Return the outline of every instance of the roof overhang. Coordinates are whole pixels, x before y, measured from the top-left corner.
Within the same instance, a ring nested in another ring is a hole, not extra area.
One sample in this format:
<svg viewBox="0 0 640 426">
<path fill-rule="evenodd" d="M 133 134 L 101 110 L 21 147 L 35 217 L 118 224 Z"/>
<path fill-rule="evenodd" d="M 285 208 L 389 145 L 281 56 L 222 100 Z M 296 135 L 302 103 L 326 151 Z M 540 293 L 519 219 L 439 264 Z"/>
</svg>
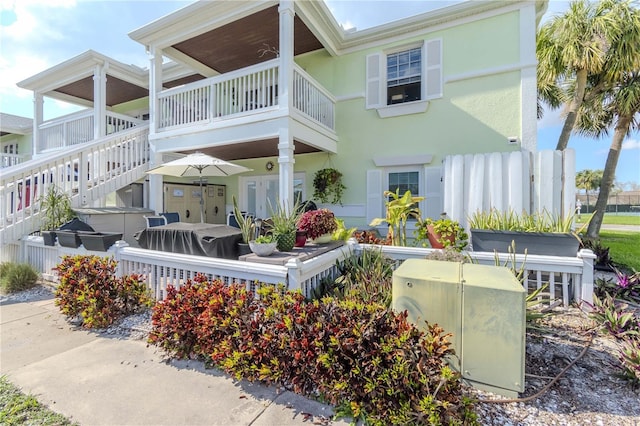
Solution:
<svg viewBox="0 0 640 426">
<path fill-rule="evenodd" d="M 23 135 L 27 134 L 32 133 L 33 129 L 33 120 L 30 118 L 4 113 L 0 113 L 0 136 L 4 136 L 8 134 Z"/>
</svg>

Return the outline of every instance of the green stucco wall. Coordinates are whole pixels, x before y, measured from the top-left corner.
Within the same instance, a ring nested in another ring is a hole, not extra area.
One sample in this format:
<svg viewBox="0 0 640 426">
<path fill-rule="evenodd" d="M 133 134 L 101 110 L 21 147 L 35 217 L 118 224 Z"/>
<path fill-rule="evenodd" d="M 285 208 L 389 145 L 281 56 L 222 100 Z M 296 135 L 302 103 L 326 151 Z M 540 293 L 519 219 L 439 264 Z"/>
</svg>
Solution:
<svg viewBox="0 0 640 426">
<path fill-rule="evenodd" d="M 366 170 L 375 168 L 373 157 L 433 154 L 432 166 L 439 166 L 446 155 L 453 154 L 519 150 L 519 146 L 507 144 L 508 137 L 521 135 L 520 70 L 496 73 L 496 69 L 518 65 L 520 61 L 519 42 L 519 13 L 515 11 L 474 22 L 470 22 L 417 37 L 333 58 L 324 50 L 297 57 L 295 62 L 328 89 L 338 100 L 336 108 L 338 142 L 338 155 L 332 157 L 332 164 L 343 172 L 348 188 L 344 203 L 366 204 Z M 365 58 L 369 54 L 417 42 L 442 38 L 444 97 L 430 101 L 427 112 L 382 119 L 374 109 L 365 110 Z M 327 154 L 296 155 L 296 170 L 307 170 L 308 191 L 312 192 L 313 173 L 323 167 Z"/>
</svg>

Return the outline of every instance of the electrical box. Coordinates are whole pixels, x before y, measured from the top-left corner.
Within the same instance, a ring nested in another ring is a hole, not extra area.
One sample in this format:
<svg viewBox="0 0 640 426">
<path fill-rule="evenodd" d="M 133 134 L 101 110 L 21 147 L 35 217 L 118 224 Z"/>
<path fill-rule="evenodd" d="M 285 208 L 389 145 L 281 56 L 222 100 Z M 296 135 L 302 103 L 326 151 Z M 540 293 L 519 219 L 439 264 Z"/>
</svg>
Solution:
<svg viewBox="0 0 640 426">
<path fill-rule="evenodd" d="M 397 311 L 407 310 L 409 320 L 426 331 L 425 321 L 439 324 L 445 331 L 453 334 L 451 342 L 457 356 L 449 360 L 452 366 L 462 374 L 463 380 L 476 387 L 509 397 L 515 397 L 524 390 L 526 291 L 508 268 L 501 267 L 419 259 L 408 259 L 393 273 L 392 308 Z"/>
</svg>

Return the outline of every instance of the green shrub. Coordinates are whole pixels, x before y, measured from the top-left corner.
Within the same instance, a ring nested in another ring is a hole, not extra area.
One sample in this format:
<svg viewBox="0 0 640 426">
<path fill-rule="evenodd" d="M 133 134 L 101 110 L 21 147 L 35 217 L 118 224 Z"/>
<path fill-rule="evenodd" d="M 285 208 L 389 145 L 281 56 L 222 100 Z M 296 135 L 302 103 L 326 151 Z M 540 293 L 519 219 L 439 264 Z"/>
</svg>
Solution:
<svg viewBox="0 0 640 426">
<path fill-rule="evenodd" d="M 11 262 L 3 262 L 0 266 L 0 287 L 4 293 L 13 293 L 23 291 L 35 287 L 40 276 L 40 275 L 30 264 L 18 264 Z"/>
<path fill-rule="evenodd" d="M 335 292 L 335 295 L 340 297 L 345 296 L 353 297 L 364 302 L 371 302 L 380 303 L 387 307 L 391 305 L 392 275 L 395 261 L 383 254 L 381 250 L 367 248 L 358 253 L 353 253 L 343 261 L 336 264 L 340 275 L 336 279 L 339 291 Z"/>
<path fill-rule="evenodd" d="M 151 306 L 152 301 L 147 288 L 141 277 L 135 274 L 120 278 L 116 278 L 116 260 L 94 256 L 78 256 L 64 256 L 61 263 L 53 269 L 59 274 L 60 283 L 55 293 L 55 304 L 59 307 L 61 312 L 68 317 L 81 317 L 83 326 L 87 328 L 102 328 L 111 324 L 122 316 L 138 311 L 143 308 Z"/>
<path fill-rule="evenodd" d="M 640 338 L 639 334 L 634 336 L 622 338 L 621 345 L 619 352 L 619 359 L 621 363 L 623 371 L 623 376 L 631 381 L 636 385 L 640 385 Z"/>
<path fill-rule="evenodd" d="M 174 356 L 205 357 L 235 377 L 274 383 L 304 395 L 318 397 L 338 406 L 341 412 L 370 424 L 473 424 L 475 420 L 469 401 L 463 398 L 459 375 L 451 370 L 446 360 L 453 352 L 442 329 L 435 325 L 429 325 L 429 333 L 424 333 L 408 322 L 406 313 L 397 314 L 379 304 L 352 299 L 339 300 L 328 298 L 307 303 L 300 293 L 285 292 L 273 286 L 264 286 L 258 291 L 260 298 L 256 298 L 242 286 L 234 284 L 225 287 L 220 281 L 207 282 L 201 280 L 188 282 L 178 290 L 169 288 L 166 299 L 153 308 L 153 327 L 149 341 Z"/>
</svg>

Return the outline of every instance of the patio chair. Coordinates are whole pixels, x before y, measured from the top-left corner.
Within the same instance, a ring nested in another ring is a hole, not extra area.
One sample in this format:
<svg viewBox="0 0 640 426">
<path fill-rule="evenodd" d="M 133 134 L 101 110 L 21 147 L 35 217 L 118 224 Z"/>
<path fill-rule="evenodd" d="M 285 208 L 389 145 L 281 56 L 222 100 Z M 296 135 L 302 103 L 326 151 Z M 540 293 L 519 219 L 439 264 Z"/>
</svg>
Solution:
<svg viewBox="0 0 640 426">
<path fill-rule="evenodd" d="M 176 222 L 180 222 L 180 214 L 177 212 L 164 212 L 166 213 L 162 213 L 159 215 L 165 217 L 167 224 Z"/>
<path fill-rule="evenodd" d="M 147 228 L 166 225 L 167 221 L 166 217 L 162 216 L 144 216 L 145 219 L 147 224 Z"/>
</svg>

